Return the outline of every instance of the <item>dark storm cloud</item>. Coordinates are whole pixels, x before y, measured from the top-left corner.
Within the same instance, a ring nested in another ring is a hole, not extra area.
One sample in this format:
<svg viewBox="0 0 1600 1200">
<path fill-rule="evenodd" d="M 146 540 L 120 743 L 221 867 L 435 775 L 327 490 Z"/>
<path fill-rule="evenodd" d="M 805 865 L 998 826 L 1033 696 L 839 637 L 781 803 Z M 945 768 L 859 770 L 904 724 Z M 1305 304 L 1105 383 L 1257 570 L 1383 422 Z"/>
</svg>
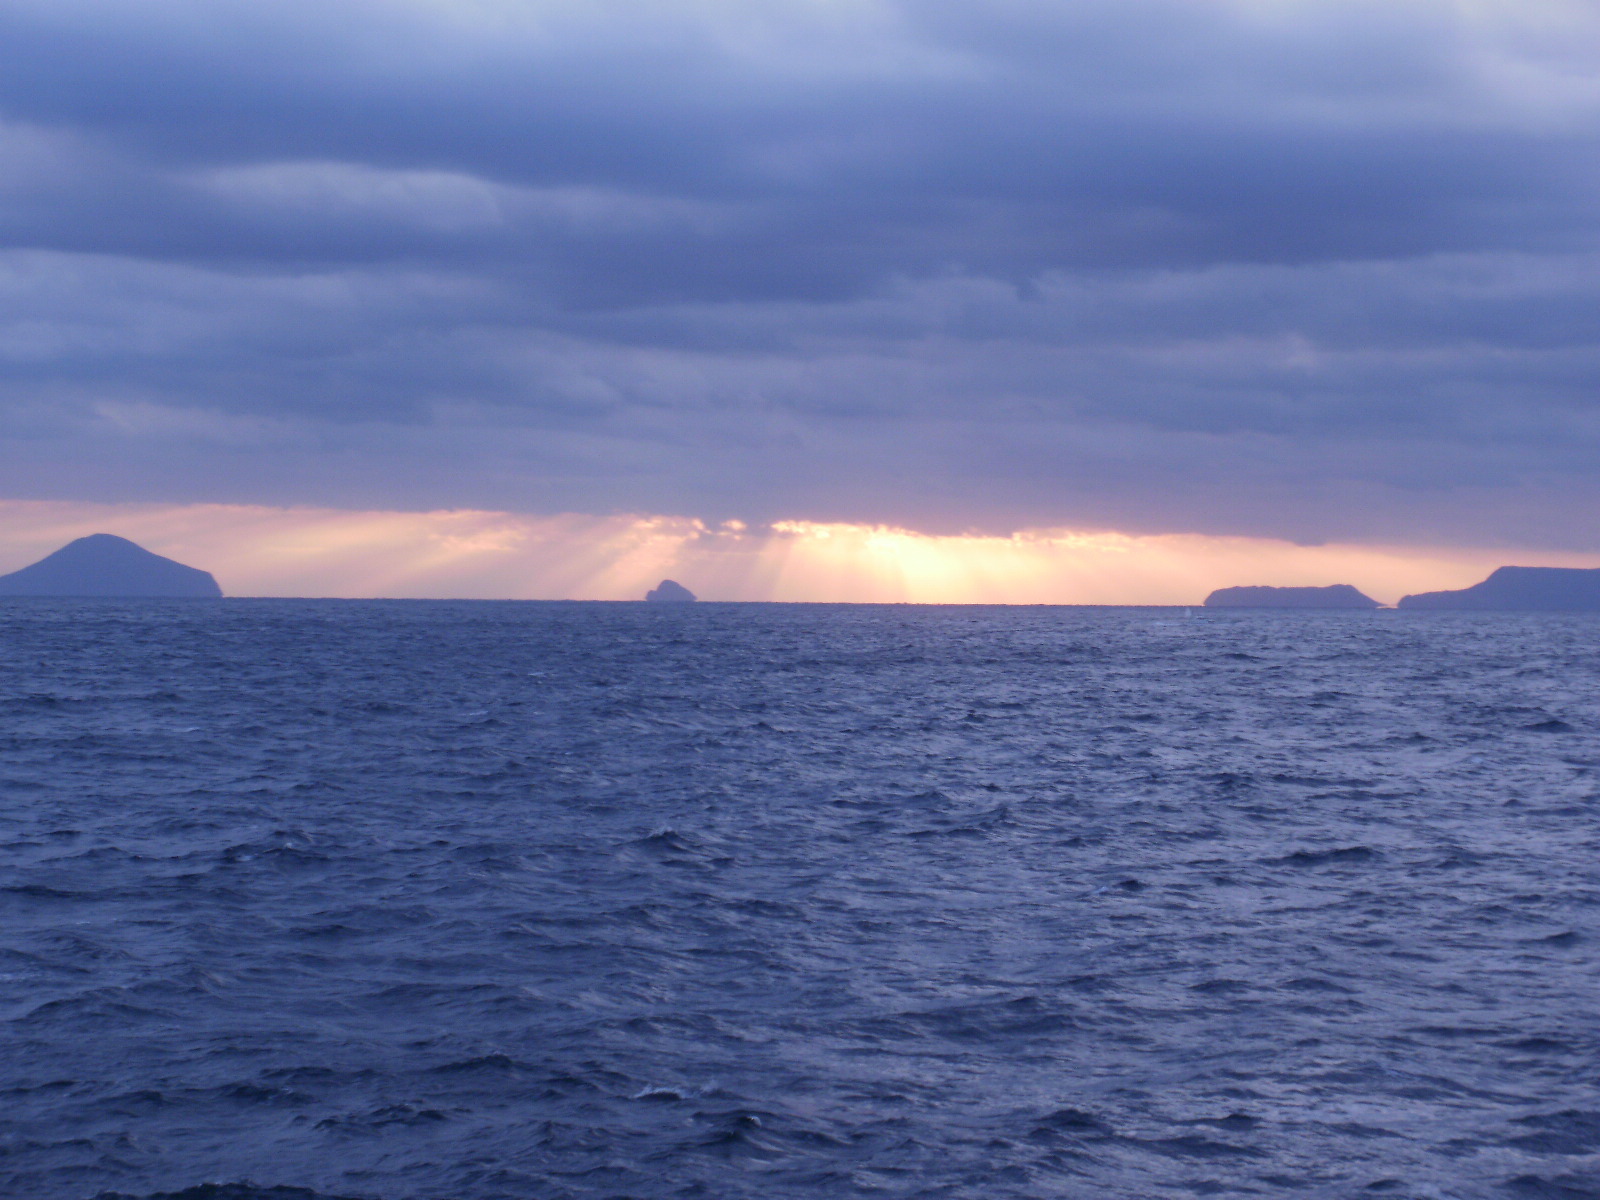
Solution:
<svg viewBox="0 0 1600 1200">
<path fill-rule="evenodd" d="M 945 4 L 71 3 L 12 2 L 0 21 L 0 336 L 7 471 L 19 495 L 680 511 L 718 517 L 886 520 L 943 528 L 1089 523 L 1330 537 L 1414 535 L 1592 545 L 1600 527 L 1570 514 L 1594 498 L 1596 342 L 1594 36 L 1600 21 L 1556 4 L 1210 2 Z"/>
<path fill-rule="evenodd" d="M 955 6 L 935 5 L 609 6 L 223 3 L 14 5 L 0 15 L 0 103 L 17 121 L 80 134 L 108 157 L 104 189 L 46 196 L 12 214 L 11 236 L 24 243 L 191 258 L 339 261 L 403 254 L 471 262 L 506 257 L 556 271 L 581 295 L 607 270 L 631 276 L 604 291 L 719 297 L 867 286 L 887 272 L 951 268 L 1026 277 L 1045 267 L 1243 260 L 1285 261 L 1566 243 L 1587 228 L 1596 136 L 1583 114 L 1547 112 L 1547 97 L 1496 96 L 1493 67 L 1512 73 L 1530 62 L 1435 4 L 1238 6 L 1177 2 Z M 363 212 L 303 196 L 213 194 L 195 174 L 263 164 L 353 164 L 400 172 L 433 171 L 518 189 L 593 188 L 651 201 L 711 204 L 722 219 L 665 230 L 549 230 L 509 212 L 501 229 L 416 229 L 427 213 Z M 1533 57 L 1553 77 L 1570 64 Z"/>
</svg>

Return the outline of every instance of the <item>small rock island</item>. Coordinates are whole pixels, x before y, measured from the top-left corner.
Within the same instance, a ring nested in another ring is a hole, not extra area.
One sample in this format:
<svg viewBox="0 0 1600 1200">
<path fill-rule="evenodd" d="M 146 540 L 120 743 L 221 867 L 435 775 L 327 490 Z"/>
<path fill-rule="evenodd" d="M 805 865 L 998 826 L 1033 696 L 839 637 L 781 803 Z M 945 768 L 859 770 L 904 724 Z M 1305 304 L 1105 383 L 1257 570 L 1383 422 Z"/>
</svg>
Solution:
<svg viewBox="0 0 1600 1200">
<path fill-rule="evenodd" d="M 126 539 L 108 534 L 95 534 L 75 540 L 30 566 L 0 577 L 0 597 L 199 598 L 221 598 L 222 592 L 212 574 L 155 554 Z"/>
<path fill-rule="evenodd" d="M 1408 595 L 1399 600 L 1398 608 L 1414 610 L 1490 611 L 1495 610 L 1552 611 L 1600 611 L 1600 569 L 1504 566 L 1497 569 L 1486 579 L 1465 589 Z"/>
<path fill-rule="evenodd" d="M 1318 587 L 1237 586 L 1215 590 L 1204 601 L 1204 607 L 1311 609 L 1378 609 L 1380 604 L 1347 583 Z"/>
<path fill-rule="evenodd" d="M 658 587 L 649 591 L 645 598 L 647 602 L 666 603 L 696 602 L 697 598 L 689 589 L 674 581 L 668 579 L 662 581 Z"/>
</svg>

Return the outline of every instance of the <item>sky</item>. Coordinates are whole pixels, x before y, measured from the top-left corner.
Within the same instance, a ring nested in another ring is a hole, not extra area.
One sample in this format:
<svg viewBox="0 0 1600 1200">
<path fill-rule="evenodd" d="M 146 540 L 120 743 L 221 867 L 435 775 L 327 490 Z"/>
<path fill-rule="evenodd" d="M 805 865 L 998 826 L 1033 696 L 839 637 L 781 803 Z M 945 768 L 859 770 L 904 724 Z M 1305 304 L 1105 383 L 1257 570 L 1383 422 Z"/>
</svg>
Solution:
<svg viewBox="0 0 1600 1200">
<path fill-rule="evenodd" d="M 137 534 L 256 593 L 622 596 L 659 566 L 728 598 L 1195 602 L 1204 583 L 1354 583 L 1376 594 L 1465 585 L 1499 562 L 1600 565 L 1600 6 L 1559 0 L 560 0 L 6 0 L 0 17 L 0 567 L 22 566 L 48 528 Z"/>
</svg>

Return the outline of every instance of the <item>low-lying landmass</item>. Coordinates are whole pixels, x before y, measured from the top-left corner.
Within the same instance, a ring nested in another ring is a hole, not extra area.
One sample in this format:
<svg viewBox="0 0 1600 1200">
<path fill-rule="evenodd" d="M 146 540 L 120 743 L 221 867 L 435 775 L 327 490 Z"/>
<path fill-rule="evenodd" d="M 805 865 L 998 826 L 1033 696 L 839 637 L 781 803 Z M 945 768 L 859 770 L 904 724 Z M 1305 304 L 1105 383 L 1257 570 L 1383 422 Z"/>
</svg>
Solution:
<svg viewBox="0 0 1600 1200">
<path fill-rule="evenodd" d="M 212 574 L 155 554 L 126 539 L 110 534 L 94 534 L 74 541 L 28 567 L 0 577 L 0 597 L 193 598 L 218 598 L 223 594 Z"/>
<path fill-rule="evenodd" d="M 1380 604 L 1347 583 L 1318 587 L 1243 586 L 1223 588 L 1212 592 L 1203 603 L 1207 607 L 1317 609 L 1377 609 Z"/>
<path fill-rule="evenodd" d="M 1465 589 L 1408 595 L 1399 600 L 1400 609 L 1482 611 L 1505 610 L 1546 611 L 1600 611 L 1600 569 L 1506 566 L 1497 569 L 1486 579 Z"/>
</svg>

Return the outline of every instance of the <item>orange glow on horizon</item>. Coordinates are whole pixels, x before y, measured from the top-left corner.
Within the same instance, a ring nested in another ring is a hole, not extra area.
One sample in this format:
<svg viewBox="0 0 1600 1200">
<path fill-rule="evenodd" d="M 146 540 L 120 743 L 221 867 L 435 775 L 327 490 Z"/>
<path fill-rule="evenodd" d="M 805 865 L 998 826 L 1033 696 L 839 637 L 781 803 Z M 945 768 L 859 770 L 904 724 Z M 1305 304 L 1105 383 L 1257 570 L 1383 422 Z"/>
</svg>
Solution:
<svg viewBox="0 0 1600 1200">
<path fill-rule="evenodd" d="M 1261 538 L 1042 529 L 999 535 L 935 535 L 891 527 L 790 520 L 762 528 L 667 515 L 533 515 L 465 510 L 414 512 L 220 505 L 117 505 L 51 501 L 0 501 L 0 573 L 22 567 L 76 537 L 95 532 L 117 533 L 165 555 L 212 571 L 229 595 L 529 599 L 637 599 L 663 578 L 676 578 L 705 599 L 854 602 L 1197 605 L 1214 588 L 1239 584 L 1311 585 L 1350 583 L 1387 604 L 1410 592 L 1467 586 L 1504 563 L 1600 567 L 1600 555 L 1495 549 L 1341 544 L 1307 546 Z"/>
</svg>

